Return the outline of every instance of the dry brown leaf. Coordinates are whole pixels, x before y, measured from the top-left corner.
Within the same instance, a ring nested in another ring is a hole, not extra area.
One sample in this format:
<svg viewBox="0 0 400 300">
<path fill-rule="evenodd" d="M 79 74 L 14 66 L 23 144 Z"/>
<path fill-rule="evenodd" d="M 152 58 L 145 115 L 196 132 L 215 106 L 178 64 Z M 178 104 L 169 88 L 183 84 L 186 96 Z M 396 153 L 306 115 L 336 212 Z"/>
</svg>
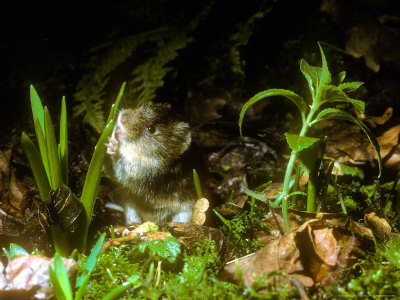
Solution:
<svg viewBox="0 0 400 300">
<path fill-rule="evenodd" d="M 388 168 L 399 169 L 400 167 L 400 143 L 399 139 L 400 131 L 400 124 L 389 129 L 377 138 L 377 140 L 380 146 L 380 152 L 384 166 L 384 167 Z M 368 151 L 375 156 L 373 149 L 371 145 L 368 146 Z"/>
<path fill-rule="evenodd" d="M 35 299 L 49 299 L 54 297 L 53 289 L 50 285 L 49 267 L 50 265 L 54 267 L 54 258 L 50 258 L 43 256 L 31 255 L 29 256 L 20 256 L 10 261 L 5 270 L 5 277 L 7 281 L 7 285 L 4 289 L 10 291 L 21 290 L 30 291 L 33 287 L 37 286 L 41 287 L 36 292 L 34 296 Z M 72 259 L 66 258 L 61 258 L 64 264 L 69 277 L 72 277 L 75 273 L 78 267 L 78 263 Z"/>
<path fill-rule="evenodd" d="M 340 249 L 337 241 L 333 234 L 333 228 L 329 228 L 327 227 L 319 229 L 312 229 L 312 227 L 309 227 L 309 234 L 313 236 L 310 238 L 312 238 L 314 249 L 319 258 L 326 264 L 330 266 L 336 266 Z"/>
<path fill-rule="evenodd" d="M 24 195 L 27 191 L 27 189 L 17 176 L 16 171 L 16 169 L 12 169 L 11 171 L 10 186 L 10 193 L 9 202 L 14 208 L 19 209 L 19 207 L 20 203 L 23 198 Z"/>
<path fill-rule="evenodd" d="M 280 236 L 272 214 L 266 219 L 266 223 L 271 227 L 270 236 L 263 236 L 269 243 L 254 254 L 239 259 L 238 263 L 242 271 L 244 283 L 250 286 L 254 281 L 253 275 L 259 279 L 264 273 L 277 270 L 287 273 L 290 278 L 301 275 L 306 276 L 298 279 L 305 286 L 313 286 L 317 287 L 321 284 L 332 284 L 338 281 L 344 270 L 356 262 L 357 249 L 372 245 L 372 234 L 368 228 L 362 227 L 349 218 L 341 218 L 337 215 L 329 213 L 309 213 L 290 210 L 289 217 L 293 230 L 285 235 Z M 225 266 L 220 278 L 234 282 L 238 280 L 236 273 L 236 263 L 232 262 Z M 282 219 L 280 210 L 273 210 L 280 224 Z M 274 235 L 275 239 L 271 240 Z"/>
<path fill-rule="evenodd" d="M 295 237 L 296 233 L 293 231 L 277 239 L 273 240 L 264 247 L 255 253 L 241 258 L 237 262 L 242 271 L 244 283 L 248 286 L 251 286 L 254 282 L 254 278 L 260 278 L 265 273 L 279 270 L 288 274 L 304 271 L 304 268 L 300 259 L 300 253 L 297 247 L 296 248 Z M 236 262 L 232 261 L 225 266 L 219 277 L 222 280 L 227 280 L 235 282 L 239 280 L 236 273 Z M 301 282 L 305 285 L 310 282 L 309 277 L 307 281 Z"/>
</svg>

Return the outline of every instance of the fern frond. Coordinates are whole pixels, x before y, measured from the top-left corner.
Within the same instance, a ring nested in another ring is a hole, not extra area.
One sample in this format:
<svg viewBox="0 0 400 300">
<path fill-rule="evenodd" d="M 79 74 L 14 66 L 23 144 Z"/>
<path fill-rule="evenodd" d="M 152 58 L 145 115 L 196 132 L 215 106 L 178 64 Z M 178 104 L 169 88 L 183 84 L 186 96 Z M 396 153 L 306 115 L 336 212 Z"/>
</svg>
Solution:
<svg viewBox="0 0 400 300">
<path fill-rule="evenodd" d="M 104 116 L 102 111 L 102 107 L 104 100 L 105 89 L 110 79 L 110 75 L 114 70 L 128 59 L 139 46 L 150 40 L 158 40 L 166 38 L 171 35 L 171 28 L 163 27 L 156 30 L 151 31 L 119 39 L 119 40 L 102 45 L 92 50 L 94 54 L 89 65 L 93 66 L 92 71 L 84 75 L 79 82 L 74 97 L 77 103 L 74 108 L 73 115 L 75 117 L 83 114 L 83 120 L 98 130 L 102 129 L 104 125 Z M 103 58 L 99 59 L 100 55 Z"/>
<path fill-rule="evenodd" d="M 193 38 L 189 38 L 184 34 L 179 34 L 169 42 L 159 49 L 157 54 L 148 59 L 147 61 L 137 66 L 132 72 L 133 79 L 128 84 L 128 92 L 127 94 L 128 98 L 135 99 L 134 105 L 139 106 L 154 99 L 156 96 L 156 90 L 164 85 L 164 79 L 166 75 L 173 68 L 166 65 L 176 58 L 179 50 L 185 48 L 187 44 L 191 42 Z"/>
</svg>

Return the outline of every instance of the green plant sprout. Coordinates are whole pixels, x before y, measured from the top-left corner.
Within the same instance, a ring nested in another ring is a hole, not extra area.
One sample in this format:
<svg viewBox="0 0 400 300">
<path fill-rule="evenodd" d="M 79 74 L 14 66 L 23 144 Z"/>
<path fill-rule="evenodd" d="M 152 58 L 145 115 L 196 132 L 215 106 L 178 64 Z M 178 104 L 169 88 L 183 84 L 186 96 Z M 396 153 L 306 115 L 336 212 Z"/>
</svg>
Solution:
<svg viewBox="0 0 400 300">
<path fill-rule="evenodd" d="M 98 240 L 87 260 L 83 267 L 81 274 L 77 277 L 74 290 L 75 290 L 75 296 L 68 277 L 67 272 L 59 254 L 57 252 L 54 257 L 54 270 L 50 265 L 49 268 L 50 278 L 53 286 L 55 294 L 57 299 L 74 300 L 78 300 L 82 299 L 83 294 L 88 283 L 91 275 L 95 267 L 103 245 L 106 233 L 103 233 Z"/>
<path fill-rule="evenodd" d="M 285 133 L 286 139 L 292 151 L 286 170 L 281 197 L 274 202 L 278 205 L 282 200 L 282 213 L 286 232 L 290 231 L 287 212 L 288 206 L 288 199 L 295 194 L 291 193 L 289 186 L 296 160 L 300 165 L 310 176 L 307 199 L 307 211 L 314 212 L 316 205 L 316 190 L 315 183 L 316 177 L 324 150 L 325 145 L 325 141 L 315 138 L 306 136 L 310 127 L 320 121 L 330 119 L 340 119 L 352 122 L 361 128 L 366 135 L 373 147 L 377 158 L 379 169 L 378 178 L 381 174 L 381 161 L 378 143 L 368 127 L 359 119 L 346 112 L 336 108 L 330 108 L 320 109 L 324 106 L 338 102 L 344 102 L 353 105 L 355 109 L 363 113 L 365 108 L 365 103 L 351 98 L 346 94 L 359 88 L 363 84 L 360 82 L 343 82 L 347 72 L 342 72 L 338 75 L 339 83 L 337 86 L 331 84 L 331 75 L 328 69 L 327 62 L 323 50 L 318 42 L 321 55 L 322 63 L 322 67 L 311 66 L 302 58 L 300 62 L 300 69 L 307 81 L 311 96 L 311 101 L 307 101 L 299 95 L 289 90 L 281 89 L 268 89 L 257 94 L 244 104 L 241 111 L 238 123 L 241 137 L 242 135 L 242 123 L 247 110 L 256 103 L 265 98 L 275 96 L 284 96 L 294 103 L 300 112 L 302 121 L 302 127 L 299 134 L 293 134 Z"/>
<path fill-rule="evenodd" d="M 193 170 L 193 177 L 196 191 L 198 199 L 204 198 L 203 197 L 203 196 L 200 180 L 197 172 L 194 168 Z"/>
<path fill-rule="evenodd" d="M 32 84 L 30 90 L 31 103 L 36 135 L 39 148 L 35 145 L 29 137 L 23 132 L 21 137 L 21 141 L 39 191 L 40 197 L 44 203 L 49 204 L 50 198 L 48 197 L 51 190 L 57 189 L 63 183 L 68 184 L 68 148 L 67 125 L 67 115 L 65 97 L 62 98 L 60 125 L 59 144 L 56 143 L 55 133 L 51 117 L 47 107 L 42 105 L 41 101 Z M 82 191 L 81 202 L 84 208 L 85 216 L 78 228 L 79 235 L 79 241 L 75 242 L 80 251 L 85 252 L 87 235 L 91 219 L 101 176 L 101 172 L 106 150 L 106 142 L 108 137 L 111 133 L 117 109 L 125 87 L 125 83 L 123 83 L 117 97 L 116 101 L 111 108 L 106 126 L 99 139 L 92 157 Z M 56 251 L 65 257 L 72 251 L 71 244 L 66 235 L 58 225 L 51 225 L 51 233 Z"/>
</svg>

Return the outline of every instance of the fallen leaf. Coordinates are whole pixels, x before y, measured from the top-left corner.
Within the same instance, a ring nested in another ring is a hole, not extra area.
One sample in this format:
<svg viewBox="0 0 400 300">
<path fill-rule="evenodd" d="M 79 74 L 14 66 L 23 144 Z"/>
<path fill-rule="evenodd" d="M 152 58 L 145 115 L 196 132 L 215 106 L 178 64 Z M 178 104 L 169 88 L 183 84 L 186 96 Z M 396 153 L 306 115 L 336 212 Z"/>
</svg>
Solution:
<svg viewBox="0 0 400 300">
<path fill-rule="evenodd" d="M 54 258 L 49 258 L 44 256 L 32 255 L 29 256 L 20 256 L 10 261 L 7 266 L 5 272 L 5 276 L 7 283 L 5 290 L 12 291 L 22 290 L 23 291 L 30 291 L 34 286 L 39 286 L 39 289 L 35 290 L 34 299 L 49 299 L 55 296 L 52 286 L 50 284 L 49 268 L 50 264 L 54 269 Z M 61 258 L 64 264 L 69 277 L 73 276 L 78 268 L 78 264 L 75 260 L 67 258 Z"/>
</svg>

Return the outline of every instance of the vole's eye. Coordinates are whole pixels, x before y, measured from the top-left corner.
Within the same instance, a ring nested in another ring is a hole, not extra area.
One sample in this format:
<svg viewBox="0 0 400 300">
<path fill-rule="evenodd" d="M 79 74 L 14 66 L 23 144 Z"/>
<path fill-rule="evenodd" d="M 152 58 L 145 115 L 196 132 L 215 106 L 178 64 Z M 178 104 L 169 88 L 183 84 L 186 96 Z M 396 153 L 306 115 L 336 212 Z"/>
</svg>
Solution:
<svg viewBox="0 0 400 300">
<path fill-rule="evenodd" d="M 151 134 L 155 133 L 156 129 L 154 125 L 153 126 L 152 124 L 147 127 L 147 128 L 150 134 L 151 132 Z"/>
</svg>

